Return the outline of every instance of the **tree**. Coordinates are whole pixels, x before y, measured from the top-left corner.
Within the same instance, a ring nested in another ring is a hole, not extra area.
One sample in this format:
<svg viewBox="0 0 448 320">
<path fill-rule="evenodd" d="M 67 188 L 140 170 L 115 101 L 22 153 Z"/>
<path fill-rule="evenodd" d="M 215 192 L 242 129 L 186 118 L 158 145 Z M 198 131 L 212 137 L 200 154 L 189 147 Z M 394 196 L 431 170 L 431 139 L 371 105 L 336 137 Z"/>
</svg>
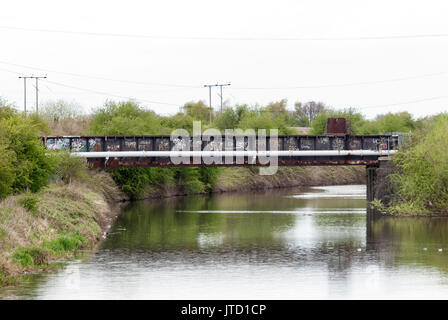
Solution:
<svg viewBox="0 0 448 320">
<path fill-rule="evenodd" d="M 182 109 L 187 116 L 189 116 L 195 120 L 201 120 L 199 121 L 209 122 L 210 116 L 210 107 L 206 105 L 203 101 L 200 101 L 196 102 L 189 102 L 184 105 Z"/>
<path fill-rule="evenodd" d="M 384 115 L 380 115 L 376 117 L 376 121 L 381 129 L 381 133 L 394 132 L 408 132 L 415 129 L 415 122 L 413 119 L 411 114 L 407 112 L 401 112 L 399 113 L 388 113 Z"/>
<path fill-rule="evenodd" d="M 239 123 L 239 118 L 236 110 L 232 108 L 227 108 L 215 118 L 213 122 L 213 127 L 214 127 L 221 130 L 229 129 L 233 129 L 237 127 Z"/>
<path fill-rule="evenodd" d="M 320 102 L 310 101 L 303 104 L 300 102 L 296 102 L 295 105 L 295 109 L 294 114 L 298 121 L 302 126 L 310 126 L 310 125 L 317 115 L 325 110 L 330 109 L 322 102 Z"/>
<path fill-rule="evenodd" d="M 345 118 L 350 125 L 351 131 L 354 134 L 362 134 L 362 127 L 365 125 L 366 121 L 363 115 L 355 109 L 351 108 L 346 108 L 348 109 L 339 110 L 325 109 L 316 115 L 311 123 L 311 134 L 325 134 L 326 128 L 328 118 Z"/>
<path fill-rule="evenodd" d="M 93 115 L 89 125 L 88 132 L 93 135 L 126 135 L 149 134 L 158 134 L 162 133 L 162 129 L 160 121 L 160 117 L 156 115 L 153 111 L 143 109 L 134 101 L 122 101 L 120 102 L 108 101 L 104 106 L 96 111 Z"/>
<path fill-rule="evenodd" d="M 287 107 L 287 99 L 283 99 L 277 102 L 272 102 L 267 105 L 264 110 L 270 113 L 272 115 L 270 116 L 276 117 L 282 115 L 287 114 L 286 105 Z"/>
<path fill-rule="evenodd" d="M 59 122 L 60 120 L 67 119 L 72 119 L 83 115 L 82 108 L 78 103 L 74 102 L 68 102 L 60 99 L 55 101 L 49 101 L 43 105 L 41 109 L 40 116 L 47 120 L 55 122 Z"/>
</svg>

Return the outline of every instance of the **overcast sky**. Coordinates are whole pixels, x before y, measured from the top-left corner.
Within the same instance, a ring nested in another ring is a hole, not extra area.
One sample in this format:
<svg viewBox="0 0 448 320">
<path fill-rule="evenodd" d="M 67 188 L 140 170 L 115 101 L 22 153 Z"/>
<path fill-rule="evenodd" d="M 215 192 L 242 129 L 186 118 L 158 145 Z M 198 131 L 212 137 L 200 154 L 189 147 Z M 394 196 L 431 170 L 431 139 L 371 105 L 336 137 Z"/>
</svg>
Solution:
<svg viewBox="0 0 448 320">
<path fill-rule="evenodd" d="M 40 101 L 59 98 L 80 103 L 86 111 L 102 105 L 106 99 L 134 98 L 158 113 L 173 114 L 188 100 L 208 100 L 208 91 L 203 84 L 231 82 L 231 87 L 223 89 L 224 100 L 231 105 L 238 103 L 264 104 L 286 98 L 291 110 L 296 101 L 318 100 L 337 108 L 356 107 L 369 117 L 391 111 L 408 111 L 418 117 L 447 110 L 448 102 L 448 1 L 383 0 L 365 1 L 356 0 L 262 1 L 223 0 L 105 1 L 61 1 L 41 0 L 37 1 L 1 0 L 0 5 L 0 96 L 23 107 L 23 82 L 16 77 L 20 75 L 47 75 L 48 79 L 40 81 Z M 34 86 L 28 81 L 28 107 L 34 106 Z M 212 97 L 213 108 L 219 108 L 218 90 L 214 89 Z"/>
</svg>

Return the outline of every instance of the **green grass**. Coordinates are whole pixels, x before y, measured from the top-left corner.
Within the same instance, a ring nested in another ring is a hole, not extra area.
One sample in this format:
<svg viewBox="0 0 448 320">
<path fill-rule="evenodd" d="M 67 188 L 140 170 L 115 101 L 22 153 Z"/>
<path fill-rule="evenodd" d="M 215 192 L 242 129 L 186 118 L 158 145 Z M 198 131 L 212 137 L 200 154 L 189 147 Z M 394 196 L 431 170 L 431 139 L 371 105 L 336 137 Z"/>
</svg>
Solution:
<svg viewBox="0 0 448 320">
<path fill-rule="evenodd" d="M 117 212 L 112 200 L 120 200 L 125 197 L 107 173 L 96 173 L 92 171 L 92 183 L 84 183 L 76 180 L 69 183 L 60 182 L 52 184 L 46 188 L 34 194 L 25 194 L 7 197 L 0 204 L 0 286 L 11 283 L 14 278 L 21 278 L 22 273 L 34 270 L 47 270 L 52 268 L 55 260 L 64 260 L 73 258 L 81 248 L 89 248 L 99 241 L 104 227 L 108 225 Z"/>
<path fill-rule="evenodd" d="M 51 241 L 43 242 L 41 246 L 48 249 L 51 253 L 55 253 L 67 251 L 71 251 L 79 249 L 85 247 L 87 244 L 87 240 L 83 237 L 77 234 L 72 233 L 70 234 L 63 235 L 56 239 Z"/>
<path fill-rule="evenodd" d="M 42 242 L 39 246 L 25 247 L 21 247 L 16 250 L 13 255 L 13 261 L 23 267 L 34 266 L 43 266 L 48 265 L 50 257 L 61 257 L 72 253 L 81 248 L 85 247 L 87 244 L 87 240 L 80 235 L 71 233 L 60 236 L 54 240 Z"/>
<path fill-rule="evenodd" d="M 35 216 L 37 216 L 38 212 L 37 211 L 38 198 L 35 196 L 27 196 L 19 200 L 19 203 L 28 211 Z"/>
</svg>

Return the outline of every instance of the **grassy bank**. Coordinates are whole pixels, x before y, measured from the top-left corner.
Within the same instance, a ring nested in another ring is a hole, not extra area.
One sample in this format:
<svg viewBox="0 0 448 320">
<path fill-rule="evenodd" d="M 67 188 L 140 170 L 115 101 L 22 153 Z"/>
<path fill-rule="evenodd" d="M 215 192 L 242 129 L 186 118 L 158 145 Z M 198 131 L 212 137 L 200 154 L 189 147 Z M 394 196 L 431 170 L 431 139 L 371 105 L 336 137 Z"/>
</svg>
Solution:
<svg viewBox="0 0 448 320">
<path fill-rule="evenodd" d="M 57 261 L 73 258 L 80 249 L 93 248 L 108 229 L 119 212 L 119 201 L 127 198 L 107 172 L 91 170 L 89 179 L 74 179 L 69 183 L 61 181 L 52 184 L 36 193 L 28 193 L 10 196 L 4 199 L 0 204 L 0 286 L 17 282 L 23 274 L 52 268 Z M 260 189 L 300 186 L 325 185 L 351 183 L 363 183 L 365 178 L 364 167 L 282 167 L 274 176 L 259 176 L 257 168 L 234 167 L 232 168 L 220 168 L 217 172 L 218 176 L 210 191 L 215 192 L 244 191 Z M 174 196 L 200 193 L 169 182 L 162 184 L 151 184 L 146 188 L 145 198 Z"/>
<path fill-rule="evenodd" d="M 394 157 L 395 172 L 387 176 L 387 187 L 393 195 L 389 201 L 375 199 L 373 206 L 380 212 L 391 215 L 414 216 L 448 215 L 448 114 L 441 114 L 425 120 L 420 128 L 412 133 L 408 142 Z"/>
<path fill-rule="evenodd" d="M 117 201 L 125 198 L 110 176 L 103 172 L 92 172 L 92 178 L 87 182 L 72 181 L 68 184 L 63 182 L 54 183 L 36 193 L 10 196 L 4 199 L 0 204 L 0 286 L 18 281 L 17 275 L 53 267 L 55 261 L 73 257 L 79 249 L 92 248 L 101 238 L 119 212 L 119 205 Z"/>
<path fill-rule="evenodd" d="M 278 171 L 275 175 L 269 176 L 260 176 L 257 168 L 240 167 L 220 168 L 215 171 L 216 177 L 208 188 L 200 188 L 192 189 L 186 188 L 181 184 L 177 184 L 171 180 L 157 184 L 155 183 L 147 186 L 141 194 L 140 199 L 147 198 L 158 198 L 210 192 L 232 192 L 291 187 L 302 186 L 336 185 L 339 184 L 361 184 L 365 183 L 365 168 L 356 166 L 326 167 L 279 167 Z M 198 183 L 202 183 L 199 179 Z"/>
</svg>

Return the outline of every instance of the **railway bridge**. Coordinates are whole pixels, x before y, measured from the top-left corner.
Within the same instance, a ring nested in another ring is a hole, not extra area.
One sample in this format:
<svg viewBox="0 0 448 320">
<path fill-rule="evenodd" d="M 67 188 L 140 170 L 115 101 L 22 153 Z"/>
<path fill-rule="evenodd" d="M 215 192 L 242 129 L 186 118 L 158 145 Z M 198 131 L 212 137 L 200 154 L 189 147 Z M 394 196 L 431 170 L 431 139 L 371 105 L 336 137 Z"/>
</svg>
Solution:
<svg viewBox="0 0 448 320">
<path fill-rule="evenodd" d="M 367 202 L 373 201 L 377 197 L 381 198 L 384 192 L 380 187 L 386 178 L 382 172 L 392 165 L 389 156 L 395 153 L 401 143 L 398 135 L 366 135 L 328 134 L 324 135 L 281 135 L 273 137 L 265 136 L 234 136 L 223 139 L 212 136 L 143 135 L 129 136 L 53 136 L 43 137 L 43 142 L 48 150 L 69 150 L 73 156 L 85 157 L 90 167 L 135 167 L 150 166 L 155 167 L 186 166 L 309 166 L 362 165 L 366 166 Z M 372 214 L 372 210 L 368 205 L 368 212 Z"/>
<path fill-rule="evenodd" d="M 167 135 L 142 135 L 138 136 L 53 136 L 43 137 L 43 141 L 47 149 L 58 150 L 70 150 L 74 156 L 86 157 L 89 165 L 94 167 L 173 166 L 199 166 L 203 165 L 218 166 L 263 166 L 269 164 L 269 159 L 277 158 L 278 166 L 364 165 L 368 166 L 377 165 L 379 157 L 391 155 L 396 152 L 399 145 L 398 136 L 390 135 L 280 135 L 273 138 L 268 136 L 261 138 L 257 136 L 235 136 L 218 141 L 214 136 L 205 136 L 179 137 Z"/>
</svg>

